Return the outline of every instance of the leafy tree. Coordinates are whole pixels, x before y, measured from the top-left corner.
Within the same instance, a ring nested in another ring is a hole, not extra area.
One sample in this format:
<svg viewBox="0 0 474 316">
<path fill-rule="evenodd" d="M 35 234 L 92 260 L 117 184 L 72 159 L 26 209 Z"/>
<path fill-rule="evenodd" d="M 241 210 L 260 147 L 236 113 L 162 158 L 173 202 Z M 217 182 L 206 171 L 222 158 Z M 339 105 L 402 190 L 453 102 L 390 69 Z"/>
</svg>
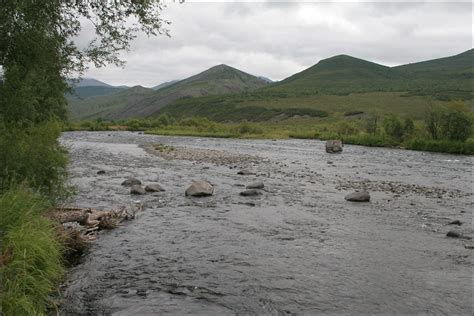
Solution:
<svg viewBox="0 0 474 316">
<path fill-rule="evenodd" d="M 403 127 L 404 133 L 404 137 L 409 136 L 413 134 L 415 130 L 415 127 L 413 119 L 409 118 L 406 118 L 404 121 Z"/>
<path fill-rule="evenodd" d="M 441 131 L 442 119 L 443 113 L 441 108 L 437 107 L 436 107 L 431 103 L 430 103 L 427 109 L 425 117 L 425 121 L 426 127 L 432 139 L 437 140 L 441 135 Z"/>
<path fill-rule="evenodd" d="M 0 179 L 0 191 L 4 188 L 8 188 L 10 181 L 23 182 L 46 193 L 57 192 L 61 179 L 65 178 L 66 157 L 57 140 L 61 129 L 58 121 L 67 119 L 65 93 L 69 89 L 66 79 L 79 75 L 85 71 L 88 65 L 103 66 L 110 63 L 118 65 L 124 64 L 119 57 L 120 52 L 129 48 L 132 41 L 140 31 L 148 35 L 167 34 L 166 26 L 167 22 L 160 17 L 163 2 L 150 0 L 124 1 L 28 0 L 0 0 L 0 69 L 2 73 L 0 97 Z M 80 46 L 74 41 L 85 24 L 89 23 L 95 31 L 89 34 L 96 34 L 85 47 Z"/>
<path fill-rule="evenodd" d="M 402 123 L 399 118 L 395 115 L 392 114 L 384 119 L 383 125 L 385 130 L 386 134 L 392 137 L 397 140 L 401 140 L 403 137 L 404 133 L 404 129 Z"/>
<path fill-rule="evenodd" d="M 82 1 L 46 0 L 42 1 L 24 0 L 2 0 L 0 7 L 0 64 L 4 72 L 4 85 L 0 102 L 0 113 L 7 124 L 24 122 L 37 123 L 54 117 L 66 119 L 65 102 L 63 94 L 68 89 L 66 78 L 83 72 L 90 63 L 100 67 L 110 63 L 118 65 L 124 64 L 119 57 L 120 52 L 129 48 L 130 43 L 136 36 L 137 32 L 141 31 L 149 35 L 155 35 L 160 33 L 169 34 L 165 27 L 168 22 L 162 19 L 160 14 L 163 4 L 159 1 L 144 0 L 140 1 Z M 92 38 L 85 48 L 80 48 L 74 41 L 84 25 L 80 21 L 87 21 L 94 27 L 96 36 Z"/>
<path fill-rule="evenodd" d="M 375 135 L 377 132 L 378 127 L 379 115 L 376 113 L 370 113 L 366 119 L 366 132 L 370 134 Z"/>
<path fill-rule="evenodd" d="M 459 109 L 455 108 L 451 108 L 445 112 L 442 118 L 441 129 L 444 137 L 451 140 L 458 141 L 464 141 L 468 139 L 472 132 L 472 127 L 473 123 L 472 118 L 469 114 Z"/>
</svg>

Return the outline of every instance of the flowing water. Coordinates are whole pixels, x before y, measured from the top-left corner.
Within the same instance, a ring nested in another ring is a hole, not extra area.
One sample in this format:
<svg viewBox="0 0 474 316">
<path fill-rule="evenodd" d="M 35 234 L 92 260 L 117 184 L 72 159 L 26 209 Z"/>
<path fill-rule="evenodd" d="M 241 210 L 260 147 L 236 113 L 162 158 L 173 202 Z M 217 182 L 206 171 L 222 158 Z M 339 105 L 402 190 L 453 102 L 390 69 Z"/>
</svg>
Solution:
<svg viewBox="0 0 474 316">
<path fill-rule="evenodd" d="M 145 208 L 137 218 L 114 230 L 101 233 L 82 262 L 69 273 L 63 292 L 62 314 L 152 315 L 158 314 L 219 315 L 251 314 L 266 315 L 305 314 L 473 314 L 472 251 L 468 239 L 446 238 L 447 231 L 457 229 L 467 237 L 472 236 L 473 157 L 345 145 L 343 154 L 326 154 L 323 142 L 311 140 L 240 140 L 182 137 L 165 137 L 126 132 L 73 132 L 63 134 L 62 142 L 70 148 L 72 181 L 77 187 L 76 205 L 107 209 L 144 203 Z M 253 159 L 212 161 L 167 160 L 147 152 L 138 145 L 161 143 L 179 147 L 222 150 L 231 155 L 252 155 Z M 167 191 L 132 197 L 129 188 L 120 185 L 126 176 L 133 176 L 145 183 L 160 183 Z M 183 193 L 192 180 L 208 180 L 215 187 L 214 196 L 205 198 L 187 198 Z M 244 185 L 257 179 L 266 185 L 262 195 L 255 197 L 240 197 Z M 356 203 L 343 200 L 346 194 L 364 188 L 371 192 L 370 203 Z M 239 168 L 250 168 L 258 174 L 249 176 L 236 175 Z M 447 225 L 454 220 L 462 220 L 462 226 Z M 97 175 L 97 170 L 105 170 L 107 174 Z"/>
</svg>

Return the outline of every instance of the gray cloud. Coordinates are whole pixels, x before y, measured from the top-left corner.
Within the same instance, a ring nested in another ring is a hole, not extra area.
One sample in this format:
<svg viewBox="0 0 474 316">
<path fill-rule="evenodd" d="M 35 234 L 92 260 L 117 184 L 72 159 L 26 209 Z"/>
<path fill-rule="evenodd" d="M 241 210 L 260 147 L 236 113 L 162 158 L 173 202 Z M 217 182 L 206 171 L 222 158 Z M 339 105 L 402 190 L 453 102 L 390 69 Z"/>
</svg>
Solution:
<svg viewBox="0 0 474 316">
<path fill-rule="evenodd" d="M 351 3 L 333 2 L 315 3 L 269 2 L 251 3 L 245 2 L 207 3 L 187 2 L 183 4 L 169 3 L 162 16 L 171 21 L 171 38 L 163 37 L 148 38 L 141 35 L 133 42 L 131 51 L 123 54 L 123 59 L 128 62 L 124 68 L 110 67 L 89 70 L 86 75 L 113 84 L 153 86 L 165 81 L 185 78 L 215 65 L 224 63 L 256 75 L 262 75 L 277 80 L 283 79 L 316 63 L 321 59 L 340 54 L 346 54 L 388 65 L 395 65 L 453 55 L 472 48 L 472 18 L 473 10 L 471 2 L 443 3 L 424 2 L 414 3 L 379 3 Z"/>
</svg>

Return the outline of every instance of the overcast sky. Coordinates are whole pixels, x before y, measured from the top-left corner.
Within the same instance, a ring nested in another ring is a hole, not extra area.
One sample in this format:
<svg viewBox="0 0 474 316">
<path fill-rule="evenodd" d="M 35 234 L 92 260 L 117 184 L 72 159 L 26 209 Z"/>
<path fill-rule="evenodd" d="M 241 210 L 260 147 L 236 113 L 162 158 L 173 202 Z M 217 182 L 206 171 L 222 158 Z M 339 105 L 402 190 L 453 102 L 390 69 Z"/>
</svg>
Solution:
<svg viewBox="0 0 474 316">
<path fill-rule="evenodd" d="M 470 49 L 473 41 L 473 8 L 471 0 L 460 2 L 441 3 L 437 2 L 423 3 L 381 2 L 279 2 L 204 2 L 168 3 L 162 16 L 173 23 L 169 27 L 172 38 L 139 36 L 132 44 L 130 52 L 124 53 L 123 58 L 127 63 L 124 68 L 110 66 L 99 69 L 91 69 L 84 75 L 115 85 L 139 85 L 150 87 L 173 79 L 183 79 L 218 64 L 226 64 L 252 74 L 280 80 L 316 64 L 319 60 L 340 54 L 346 54 L 390 66 L 454 55 Z"/>
</svg>

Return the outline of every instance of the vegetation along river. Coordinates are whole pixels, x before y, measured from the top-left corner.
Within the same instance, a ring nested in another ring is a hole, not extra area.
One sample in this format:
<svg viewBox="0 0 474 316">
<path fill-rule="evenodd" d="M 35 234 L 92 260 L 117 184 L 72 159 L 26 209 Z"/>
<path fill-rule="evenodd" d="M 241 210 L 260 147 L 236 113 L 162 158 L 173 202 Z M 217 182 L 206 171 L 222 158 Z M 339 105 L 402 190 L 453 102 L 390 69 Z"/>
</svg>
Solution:
<svg viewBox="0 0 474 316">
<path fill-rule="evenodd" d="M 77 187 L 76 205 L 107 209 L 143 203 L 144 209 L 137 218 L 114 230 L 102 233 L 79 265 L 69 272 L 63 291 L 62 314 L 204 314 L 208 315 L 257 314 L 267 315 L 304 314 L 430 313 L 439 314 L 473 314 L 472 266 L 472 157 L 345 145 L 343 154 L 326 154 L 323 142 L 312 140 L 250 140 L 152 136 L 128 132 L 72 132 L 63 134 L 62 141 L 70 150 L 70 171 L 73 184 Z M 136 177 L 145 184 L 158 183 L 167 191 L 142 195 L 130 195 L 130 188 L 120 184 L 128 176 Z M 201 198 L 186 197 L 184 193 L 193 180 L 206 180 L 214 186 L 214 196 Z M 371 195 L 371 203 L 348 202 L 343 197 L 357 189 L 367 189 Z M 239 195 L 247 184 L 259 180 L 265 185 L 261 195 L 249 197 Z M 159 143 L 174 147 L 173 151 L 160 153 L 146 146 Z M 464 238 L 450 238 L 445 235 L 451 230 L 458 230 Z M 256 175 L 237 175 L 238 171 L 245 168 L 254 171 Z M 463 225 L 448 225 L 458 219 Z M 105 174 L 97 175 L 98 170 L 105 170 Z"/>
</svg>

